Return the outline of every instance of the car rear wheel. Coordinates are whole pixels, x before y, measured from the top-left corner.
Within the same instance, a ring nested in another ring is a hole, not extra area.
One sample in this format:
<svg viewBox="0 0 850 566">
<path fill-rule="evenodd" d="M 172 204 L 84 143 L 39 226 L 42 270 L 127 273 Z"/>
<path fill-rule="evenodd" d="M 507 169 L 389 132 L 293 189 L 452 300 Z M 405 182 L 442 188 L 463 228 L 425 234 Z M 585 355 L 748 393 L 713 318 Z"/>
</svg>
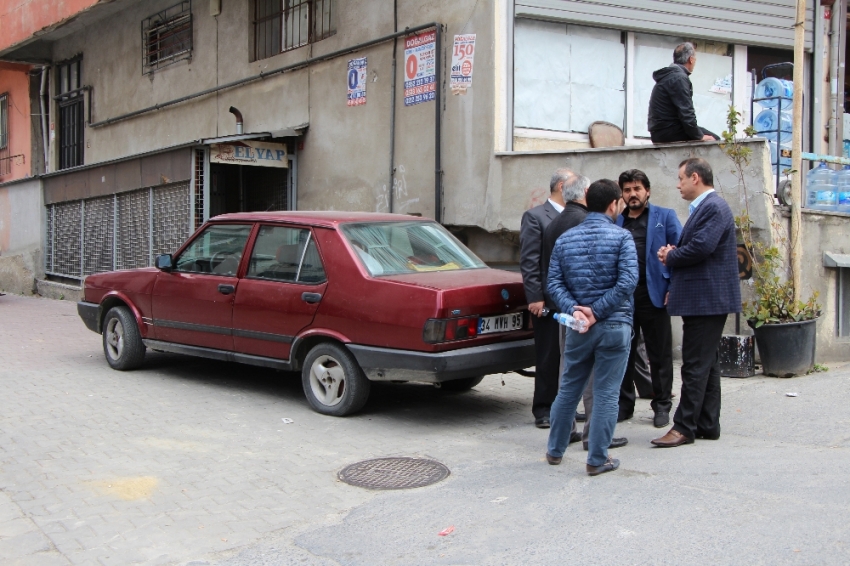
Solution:
<svg viewBox="0 0 850 566">
<path fill-rule="evenodd" d="M 467 391 L 480 384 L 484 377 L 485 376 L 478 376 L 474 377 L 464 378 L 443 382 L 441 385 L 441 389 L 449 391 Z"/>
<path fill-rule="evenodd" d="M 127 307 L 114 307 L 108 311 L 103 323 L 103 330 L 102 334 L 104 353 L 107 361 L 112 368 L 118 370 L 130 370 L 139 367 L 143 362 L 145 350 L 135 318 Z"/>
<path fill-rule="evenodd" d="M 319 413 L 335 416 L 345 416 L 360 410 L 366 403 L 370 390 L 370 383 L 354 358 L 344 346 L 329 342 L 324 342 L 313 347 L 305 358 L 302 371 L 302 385 L 307 399 L 312 408 Z"/>
</svg>

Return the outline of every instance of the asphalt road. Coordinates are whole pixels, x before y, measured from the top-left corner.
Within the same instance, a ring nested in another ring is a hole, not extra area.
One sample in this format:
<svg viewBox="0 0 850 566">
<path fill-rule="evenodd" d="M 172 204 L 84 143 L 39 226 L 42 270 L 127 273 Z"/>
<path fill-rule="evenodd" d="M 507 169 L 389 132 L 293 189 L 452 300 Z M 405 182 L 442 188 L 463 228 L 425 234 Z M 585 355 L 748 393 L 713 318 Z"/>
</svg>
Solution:
<svg viewBox="0 0 850 566">
<path fill-rule="evenodd" d="M 850 365 L 830 364 L 830 371 L 788 380 L 762 377 L 723 380 L 722 438 L 673 449 L 653 449 L 648 441 L 664 432 L 652 427 L 648 401 L 639 400 L 634 419 L 618 425 L 617 434 L 629 437 L 629 445 L 615 451 L 622 463 L 620 470 L 591 479 L 584 472 L 585 453 L 573 445 L 559 467 L 545 464 L 546 432 L 534 428 L 530 408 L 532 380 L 517 375 L 491 376 L 470 393 L 454 394 L 421 385 L 378 386 L 362 414 L 339 420 L 309 411 L 296 375 L 152 352 L 141 370 L 123 373 L 110 370 L 103 358 L 99 336 L 86 330 L 70 302 L 0 296 L 0 481 L 0 562 L 7 564 L 379 565 L 383 564 L 850 564 Z M 425 456 L 442 462 L 452 470 L 448 479 L 429 487 L 398 491 L 369 491 L 339 482 L 337 472 L 352 462 L 384 456 Z M 455 530 L 445 537 L 437 534 L 451 525 Z"/>
</svg>

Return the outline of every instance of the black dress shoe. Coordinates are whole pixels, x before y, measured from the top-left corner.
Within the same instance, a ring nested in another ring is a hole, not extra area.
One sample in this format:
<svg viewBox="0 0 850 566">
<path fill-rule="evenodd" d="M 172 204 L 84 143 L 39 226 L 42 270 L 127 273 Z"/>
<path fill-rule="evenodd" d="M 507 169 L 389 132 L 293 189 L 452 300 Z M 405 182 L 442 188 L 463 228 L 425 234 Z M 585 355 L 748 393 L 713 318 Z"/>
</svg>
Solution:
<svg viewBox="0 0 850 566">
<path fill-rule="evenodd" d="M 572 432 L 570 436 L 569 443 L 573 443 L 578 442 L 582 440 L 582 433 L 578 432 Z"/>
<path fill-rule="evenodd" d="M 655 413 L 653 421 L 655 427 L 660 428 L 664 427 L 668 425 L 670 420 L 669 417 L 669 412 L 665 411 L 660 411 Z"/>
<path fill-rule="evenodd" d="M 617 422 L 622 422 L 626 420 L 630 419 L 633 417 L 634 411 L 632 410 L 630 411 L 620 411 L 618 414 Z"/>
<path fill-rule="evenodd" d="M 549 465 L 558 465 L 562 462 L 562 457 L 557 457 L 551 456 L 547 451 L 546 455 L 546 459 Z"/>
<path fill-rule="evenodd" d="M 546 416 L 535 419 L 535 425 L 537 428 L 546 429 L 550 428 L 550 417 Z"/>
<path fill-rule="evenodd" d="M 628 444 L 628 439 L 624 437 L 618 438 L 612 438 L 611 444 L 609 445 L 609 449 L 617 448 L 624 446 Z M 586 452 L 589 448 L 588 441 L 583 441 L 583 447 Z"/>
<path fill-rule="evenodd" d="M 580 413 L 576 412 L 575 418 L 576 422 L 586 422 L 586 414 L 584 413 Z"/>
<path fill-rule="evenodd" d="M 619 467 L 620 461 L 616 459 L 609 457 L 603 465 L 599 466 L 592 466 L 588 464 L 586 466 L 586 470 L 589 476 L 594 476 L 599 475 L 603 473 L 609 472 L 615 470 Z"/>
</svg>

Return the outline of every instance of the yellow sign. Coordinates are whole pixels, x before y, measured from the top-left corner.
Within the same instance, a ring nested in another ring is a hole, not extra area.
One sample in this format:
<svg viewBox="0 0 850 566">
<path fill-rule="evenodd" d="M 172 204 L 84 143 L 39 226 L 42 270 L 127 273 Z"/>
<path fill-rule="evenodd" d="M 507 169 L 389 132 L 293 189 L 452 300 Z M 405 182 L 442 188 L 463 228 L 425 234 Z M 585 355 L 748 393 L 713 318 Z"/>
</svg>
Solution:
<svg viewBox="0 0 850 566">
<path fill-rule="evenodd" d="M 211 144 L 210 163 L 232 164 L 284 168 L 288 168 L 288 159 L 285 145 L 261 142 L 247 141 L 237 141 L 227 144 Z"/>
</svg>

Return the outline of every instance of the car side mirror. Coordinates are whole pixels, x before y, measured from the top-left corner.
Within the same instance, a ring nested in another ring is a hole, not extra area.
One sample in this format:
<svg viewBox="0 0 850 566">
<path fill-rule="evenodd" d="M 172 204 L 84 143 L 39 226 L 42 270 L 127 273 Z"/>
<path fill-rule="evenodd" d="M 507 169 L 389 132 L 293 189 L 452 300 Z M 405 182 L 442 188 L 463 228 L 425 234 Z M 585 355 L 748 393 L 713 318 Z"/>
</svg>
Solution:
<svg viewBox="0 0 850 566">
<path fill-rule="evenodd" d="M 163 254 L 156 257 L 155 267 L 166 272 L 170 272 L 173 267 L 173 262 L 171 254 Z"/>
</svg>

